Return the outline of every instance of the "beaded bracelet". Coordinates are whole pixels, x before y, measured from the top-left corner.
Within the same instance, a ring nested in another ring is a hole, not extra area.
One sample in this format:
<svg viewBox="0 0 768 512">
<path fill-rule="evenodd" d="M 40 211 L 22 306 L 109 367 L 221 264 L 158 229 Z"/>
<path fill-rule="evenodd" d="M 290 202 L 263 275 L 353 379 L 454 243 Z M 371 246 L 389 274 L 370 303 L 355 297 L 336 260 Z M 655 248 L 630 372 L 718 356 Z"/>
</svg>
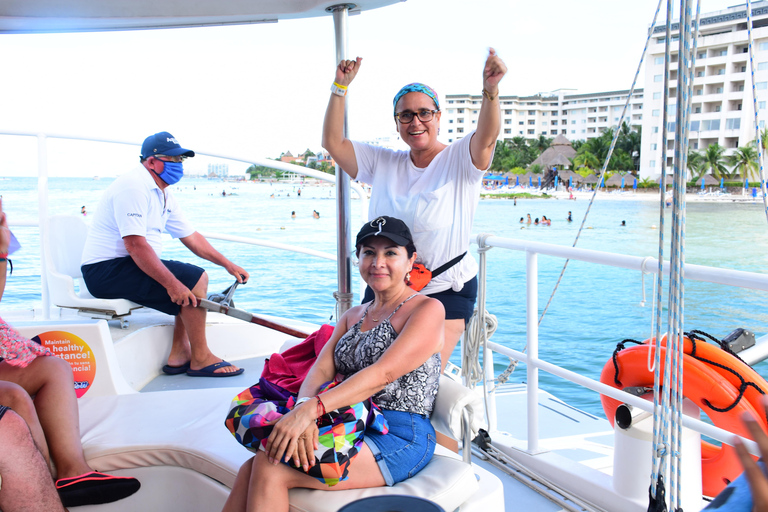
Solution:
<svg viewBox="0 0 768 512">
<path fill-rule="evenodd" d="M 318 417 L 322 416 L 326 414 L 326 410 L 324 405 L 320 397 L 320 395 L 316 395 L 315 398 L 316 398 L 318 403 L 317 402 Z"/>
<path fill-rule="evenodd" d="M 489 101 L 493 101 L 495 98 L 495 96 L 494 96 L 484 88 L 483 88 L 482 92 L 483 96 L 489 100 Z"/>
</svg>

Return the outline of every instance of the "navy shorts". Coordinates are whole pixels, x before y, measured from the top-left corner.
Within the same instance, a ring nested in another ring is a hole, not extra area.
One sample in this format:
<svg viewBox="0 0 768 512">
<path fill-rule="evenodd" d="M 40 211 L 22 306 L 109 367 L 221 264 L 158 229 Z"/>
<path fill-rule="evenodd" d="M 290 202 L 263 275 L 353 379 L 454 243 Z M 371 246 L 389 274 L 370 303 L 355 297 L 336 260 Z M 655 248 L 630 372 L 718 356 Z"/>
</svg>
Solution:
<svg viewBox="0 0 768 512">
<path fill-rule="evenodd" d="M 473 313 L 478 291 L 478 285 L 477 276 L 464 283 L 462 290 L 456 292 L 451 289 L 427 295 L 429 297 L 439 300 L 444 306 L 446 320 L 460 319 L 464 319 L 466 327 Z M 362 303 L 370 302 L 375 298 L 371 287 L 366 287 L 365 293 Z"/>
<path fill-rule="evenodd" d="M 140 269 L 131 257 L 127 257 L 114 259 L 81 266 L 81 270 L 88 290 L 94 297 L 108 299 L 126 299 L 170 315 L 178 315 L 182 307 L 172 302 L 167 291 L 163 286 Z M 160 260 L 178 280 L 191 290 L 197 283 L 204 272 L 202 268 L 186 263 L 170 260 Z"/>
<path fill-rule="evenodd" d="M 420 414 L 382 409 L 383 414 L 387 421 L 389 429 L 388 435 L 372 430 L 365 432 L 364 441 L 371 450 L 385 480 L 387 486 L 391 486 L 413 476 L 423 469 L 433 456 L 436 443 L 435 431 L 429 418 Z"/>
<path fill-rule="evenodd" d="M 11 410 L 10 408 L 6 406 L 0 405 L 0 419 L 2 419 L 2 418 L 6 412 L 6 411 Z"/>
</svg>

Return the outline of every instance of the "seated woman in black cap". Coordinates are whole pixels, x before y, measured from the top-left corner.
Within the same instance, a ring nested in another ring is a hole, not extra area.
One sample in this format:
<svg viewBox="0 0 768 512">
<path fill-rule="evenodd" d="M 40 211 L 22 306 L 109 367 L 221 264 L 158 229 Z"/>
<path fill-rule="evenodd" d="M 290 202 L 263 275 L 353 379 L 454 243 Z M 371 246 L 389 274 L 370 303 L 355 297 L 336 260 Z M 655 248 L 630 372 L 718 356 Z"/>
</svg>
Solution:
<svg viewBox="0 0 768 512">
<path fill-rule="evenodd" d="M 314 447 L 317 442 L 316 420 L 322 413 L 370 398 L 381 408 L 388 423 L 389 433 L 385 435 L 366 430 L 364 446 L 353 460 L 349 470 L 349 478 L 330 488 L 336 490 L 393 485 L 419 472 L 431 458 L 435 447 L 435 432 L 429 420 L 438 390 L 443 336 L 444 309 L 439 301 L 414 292 L 407 284 L 416 255 L 410 231 L 400 219 L 382 216 L 363 226 L 357 236 L 356 245 L 361 276 L 374 293 L 374 300 L 351 309 L 344 314 L 301 387 L 296 407 L 276 423 L 266 447 L 241 467 L 224 511 L 289 511 L 288 490 L 297 487 L 330 489 L 318 480 L 281 462 L 288 461 L 305 470 L 314 463 Z M 341 384 L 318 396 L 322 384 L 333 379 L 338 373 L 345 377 Z"/>
</svg>

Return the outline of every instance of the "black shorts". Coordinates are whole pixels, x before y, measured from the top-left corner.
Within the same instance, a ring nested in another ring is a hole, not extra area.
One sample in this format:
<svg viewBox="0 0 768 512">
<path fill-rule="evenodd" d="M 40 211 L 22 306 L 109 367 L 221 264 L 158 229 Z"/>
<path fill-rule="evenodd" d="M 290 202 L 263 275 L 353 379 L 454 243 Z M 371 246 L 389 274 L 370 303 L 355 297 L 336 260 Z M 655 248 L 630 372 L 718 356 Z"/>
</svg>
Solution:
<svg viewBox="0 0 768 512">
<path fill-rule="evenodd" d="M 130 256 L 119 258 L 81 266 L 81 270 L 88 290 L 94 297 L 108 299 L 126 299 L 170 315 L 178 315 L 182 307 L 172 302 L 165 287 L 142 271 Z M 178 280 L 191 290 L 197 283 L 204 272 L 202 268 L 186 263 L 170 260 L 160 260 Z"/>
<path fill-rule="evenodd" d="M 461 290 L 456 292 L 451 289 L 427 295 L 429 297 L 439 300 L 444 306 L 446 320 L 459 319 L 464 319 L 466 327 L 473 313 L 478 291 L 477 275 L 464 284 Z M 372 289 L 367 285 L 362 303 L 364 303 L 374 300 L 374 295 Z"/>
<path fill-rule="evenodd" d="M 5 411 L 11 410 L 10 408 L 6 406 L 0 405 L 0 421 L 4 415 L 7 412 Z"/>
</svg>

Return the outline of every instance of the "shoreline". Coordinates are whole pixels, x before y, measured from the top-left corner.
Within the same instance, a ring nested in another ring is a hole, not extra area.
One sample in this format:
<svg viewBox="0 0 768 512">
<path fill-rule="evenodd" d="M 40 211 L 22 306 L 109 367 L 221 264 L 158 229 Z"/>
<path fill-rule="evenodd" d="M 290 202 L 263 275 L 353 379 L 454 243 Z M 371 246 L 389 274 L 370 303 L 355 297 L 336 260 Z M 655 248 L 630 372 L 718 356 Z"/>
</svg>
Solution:
<svg viewBox="0 0 768 512">
<path fill-rule="evenodd" d="M 752 197 L 751 192 L 742 194 L 738 193 L 722 194 L 707 190 L 706 194 L 686 192 L 686 202 L 695 203 L 746 203 L 763 204 L 762 196 Z M 529 194 L 529 197 L 518 197 L 519 200 L 544 198 L 545 193 L 550 198 L 558 200 L 569 200 L 571 193 L 564 191 L 546 191 L 542 192 L 537 189 L 514 189 L 494 190 L 481 189 L 481 198 L 490 200 L 499 199 L 511 200 L 513 198 L 496 198 L 487 196 L 507 194 Z M 597 192 L 596 200 L 620 201 L 624 200 L 647 201 L 659 202 L 659 196 L 658 191 L 650 192 L 629 190 L 621 192 L 617 190 L 609 191 L 601 190 Z M 593 195 L 593 191 L 573 191 L 573 200 L 584 201 L 589 201 Z M 672 196 L 671 191 L 666 194 L 670 202 Z"/>
</svg>

